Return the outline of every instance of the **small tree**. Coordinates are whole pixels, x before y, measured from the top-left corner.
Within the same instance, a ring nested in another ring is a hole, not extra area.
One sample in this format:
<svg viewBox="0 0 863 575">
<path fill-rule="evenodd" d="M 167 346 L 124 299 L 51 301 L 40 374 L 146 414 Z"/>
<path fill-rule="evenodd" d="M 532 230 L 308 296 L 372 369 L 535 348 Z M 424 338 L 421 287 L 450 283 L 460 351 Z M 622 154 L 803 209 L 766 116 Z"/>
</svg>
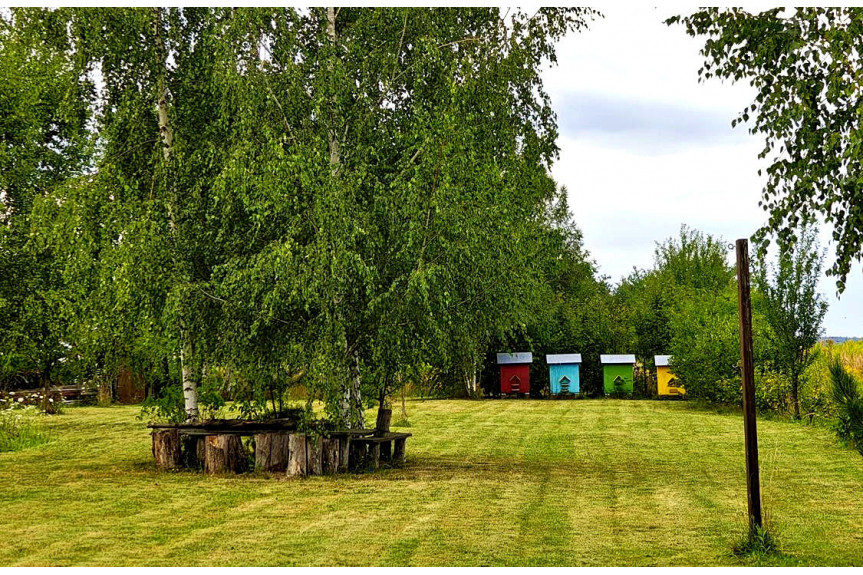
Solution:
<svg viewBox="0 0 863 575">
<path fill-rule="evenodd" d="M 804 382 L 804 372 L 814 359 L 813 350 L 820 337 L 822 322 L 827 309 L 827 304 L 822 295 L 816 291 L 824 257 L 818 245 L 815 227 L 811 224 L 806 226 L 794 248 L 780 243 L 778 264 L 762 264 L 756 272 L 757 284 L 764 297 L 764 316 L 771 328 L 768 333 L 772 346 L 771 355 L 779 372 L 786 374 L 790 381 L 791 401 L 795 419 L 800 419 L 799 391 Z"/>
</svg>

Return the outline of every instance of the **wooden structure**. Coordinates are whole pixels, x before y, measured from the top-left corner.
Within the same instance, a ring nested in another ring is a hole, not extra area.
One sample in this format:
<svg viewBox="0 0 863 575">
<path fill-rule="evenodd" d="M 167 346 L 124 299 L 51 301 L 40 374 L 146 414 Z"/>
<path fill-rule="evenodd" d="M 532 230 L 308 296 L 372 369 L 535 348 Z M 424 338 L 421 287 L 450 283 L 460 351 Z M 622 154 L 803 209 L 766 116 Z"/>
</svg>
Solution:
<svg viewBox="0 0 863 575">
<path fill-rule="evenodd" d="M 550 391 L 553 396 L 563 397 L 578 394 L 580 391 L 580 374 L 581 354 L 553 354 L 546 356 L 546 361 L 549 366 L 550 387 Z"/>
<path fill-rule="evenodd" d="M 670 355 L 657 355 L 655 358 L 657 389 L 657 395 L 661 397 L 681 397 L 685 395 L 685 389 L 671 370 L 670 365 Z"/>
<path fill-rule="evenodd" d="M 635 356 L 630 354 L 619 354 L 617 355 L 601 355 L 600 360 L 603 367 L 603 381 L 604 391 L 606 395 L 618 394 L 631 395 L 633 392 L 633 385 Z"/>
<path fill-rule="evenodd" d="M 401 465 L 405 462 L 406 441 L 411 434 L 368 429 L 352 430 L 331 429 L 322 424 L 305 433 L 299 431 L 296 418 L 284 418 L 265 421 L 215 420 L 184 424 L 151 424 L 152 450 L 158 468 L 168 470 L 186 467 L 202 469 L 208 474 L 241 473 L 253 466 L 256 470 L 268 472 L 283 472 L 290 476 L 318 475 L 379 468 L 382 464 Z M 244 437 L 252 438 L 250 451 L 243 442 Z"/>
<path fill-rule="evenodd" d="M 749 249 L 748 240 L 744 238 L 736 240 L 736 264 L 737 272 L 740 345 L 741 354 L 740 365 L 743 393 L 744 434 L 746 466 L 747 496 L 750 536 L 754 534 L 756 529 L 762 527 L 762 512 L 760 492 L 760 479 L 756 417 L 753 354 L 752 321 L 750 291 Z"/>
<path fill-rule="evenodd" d="M 521 352 L 517 353 L 497 353 L 497 363 L 500 367 L 500 388 L 501 394 L 510 395 L 517 397 L 521 394 L 529 394 L 530 390 L 530 365 L 533 359 L 531 352 Z"/>
</svg>

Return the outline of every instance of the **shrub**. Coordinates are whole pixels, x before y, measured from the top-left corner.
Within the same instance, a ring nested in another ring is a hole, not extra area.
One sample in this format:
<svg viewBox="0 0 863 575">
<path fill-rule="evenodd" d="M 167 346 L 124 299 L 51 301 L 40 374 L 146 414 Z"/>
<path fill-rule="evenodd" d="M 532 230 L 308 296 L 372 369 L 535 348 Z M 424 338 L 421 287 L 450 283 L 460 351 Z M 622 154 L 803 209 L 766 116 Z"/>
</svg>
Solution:
<svg viewBox="0 0 863 575">
<path fill-rule="evenodd" d="M 176 424 L 184 422 L 186 418 L 182 386 L 178 384 L 164 386 L 158 397 L 148 397 L 142 404 L 138 419 L 146 419 L 152 422 L 174 423 Z M 218 417 L 225 405 L 225 401 L 215 387 L 208 383 L 198 387 L 198 401 L 199 415 L 201 419 L 209 419 Z"/>
<path fill-rule="evenodd" d="M 39 411 L 36 407 L 29 405 L 24 405 L 20 402 L 10 402 L 6 399 L 0 399 L 0 452 L 16 451 L 44 443 L 48 440 L 42 428 Z"/>
<path fill-rule="evenodd" d="M 0 410 L 5 406 L 13 405 L 17 407 L 33 406 L 49 414 L 57 414 L 61 413 L 63 404 L 63 395 L 57 390 L 49 390 L 47 394 L 47 402 L 44 390 L 38 390 L 13 391 L 0 395 Z"/>
<path fill-rule="evenodd" d="M 833 400 L 837 408 L 837 432 L 840 438 L 863 455 L 863 397 L 861 397 L 860 382 L 845 366 L 841 359 L 834 357 L 830 359 L 829 368 L 832 382 Z"/>
<path fill-rule="evenodd" d="M 764 371 L 755 373 L 755 399 L 756 409 L 760 412 L 764 412 L 785 413 L 789 411 L 790 403 L 789 396 L 791 387 L 789 378 L 781 374 L 771 371 Z"/>
</svg>

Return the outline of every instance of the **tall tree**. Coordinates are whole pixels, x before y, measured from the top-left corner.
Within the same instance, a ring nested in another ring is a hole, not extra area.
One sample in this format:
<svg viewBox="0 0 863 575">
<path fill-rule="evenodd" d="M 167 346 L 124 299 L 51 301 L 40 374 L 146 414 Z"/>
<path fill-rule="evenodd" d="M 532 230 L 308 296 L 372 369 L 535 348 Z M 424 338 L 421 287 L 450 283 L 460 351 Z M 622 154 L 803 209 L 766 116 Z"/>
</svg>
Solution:
<svg viewBox="0 0 863 575">
<path fill-rule="evenodd" d="M 685 17 L 677 16 L 668 20 L 669 24 L 682 23 L 689 35 L 707 37 L 702 52 L 706 62 L 699 72 L 701 79 L 716 77 L 736 81 L 747 80 L 757 90 L 754 102 L 745 108 L 732 124 L 752 121 L 750 132 L 763 134 L 767 143 L 759 158 L 771 157 L 761 204 L 770 214 L 769 222 L 758 234 L 764 239 L 771 232 L 776 232 L 781 243 L 792 244 L 796 233 L 818 213 L 833 227 L 837 253 L 828 273 L 835 276 L 841 294 L 853 263 L 863 257 L 863 204 L 860 200 L 860 179 L 863 166 L 863 149 L 859 144 L 861 121 L 859 110 L 863 96 L 860 78 L 863 68 L 859 55 L 863 49 L 863 11 L 859 8 L 815 8 L 776 8 L 754 13 L 738 8 L 705 8 Z"/>
<path fill-rule="evenodd" d="M 763 295 L 764 316 L 770 326 L 771 354 L 778 370 L 789 377 L 791 400 L 795 418 L 800 419 L 799 393 L 807 367 L 812 363 L 815 344 L 820 340 L 822 322 L 827 309 L 827 304 L 822 295 L 817 292 L 824 254 L 819 248 L 815 226 L 811 224 L 804 228 L 797 243 L 792 247 L 780 246 L 777 264 L 762 262 L 756 271 L 756 284 Z"/>
</svg>

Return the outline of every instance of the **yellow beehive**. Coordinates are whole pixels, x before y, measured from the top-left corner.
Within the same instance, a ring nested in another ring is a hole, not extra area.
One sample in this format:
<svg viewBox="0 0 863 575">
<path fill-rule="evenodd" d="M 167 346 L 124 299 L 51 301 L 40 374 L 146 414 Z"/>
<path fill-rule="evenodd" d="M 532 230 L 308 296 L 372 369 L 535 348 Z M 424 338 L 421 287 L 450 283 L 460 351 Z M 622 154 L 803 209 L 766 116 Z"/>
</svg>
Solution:
<svg viewBox="0 0 863 575">
<path fill-rule="evenodd" d="M 657 392 L 659 396 L 681 396 L 685 395 L 685 390 L 673 373 L 669 365 L 671 356 L 667 355 L 659 355 L 655 357 L 655 362 L 657 373 Z"/>
</svg>

